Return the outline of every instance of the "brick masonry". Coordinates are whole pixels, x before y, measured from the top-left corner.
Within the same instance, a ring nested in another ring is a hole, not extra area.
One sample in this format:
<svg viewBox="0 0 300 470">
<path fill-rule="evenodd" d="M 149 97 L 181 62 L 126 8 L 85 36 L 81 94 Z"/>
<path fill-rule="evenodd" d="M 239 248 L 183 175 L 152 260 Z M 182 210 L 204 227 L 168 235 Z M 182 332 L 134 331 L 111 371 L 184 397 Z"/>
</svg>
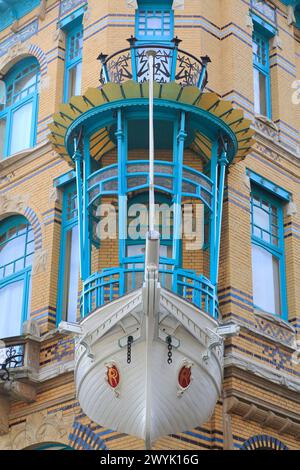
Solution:
<svg viewBox="0 0 300 470">
<path fill-rule="evenodd" d="M 239 357 L 239 364 L 226 367 L 223 393 L 209 422 L 201 427 L 176 435 L 167 436 L 155 443 L 154 449 L 246 449 L 261 445 L 277 448 L 300 449 L 299 432 L 288 423 L 300 421 L 300 400 L 291 383 L 300 385 L 300 367 L 292 362 L 293 346 L 300 329 L 300 195 L 299 187 L 300 169 L 299 153 L 300 107 L 292 104 L 292 84 L 300 73 L 300 32 L 288 24 L 286 7 L 278 0 L 272 2 L 276 7 L 280 42 L 271 49 L 271 67 L 273 127 L 255 119 L 253 109 L 252 56 L 252 30 L 249 21 L 250 0 L 185 0 L 184 10 L 175 11 L 175 34 L 183 40 L 182 47 L 197 56 L 208 54 L 211 58 L 208 89 L 231 101 L 253 119 L 257 130 L 257 142 L 251 154 L 243 161 L 231 167 L 226 179 L 221 251 L 219 299 L 222 319 L 237 321 L 241 326 L 241 334 L 226 342 L 226 358 Z M 24 212 L 34 229 L 36 249 L 43 249 L 47 255 L 42 269 L 33 274 L 30 316 L 39 323 L 43 337 L 40 350 L 40 371 L 57 370 L 57 376 L 38 383 L 36 401 L 30 404 L 18 401 L 11 403 L 9 417 L 9 433 L 0 437 L 0 448 L 18 448 L 55 440 L 76 449 L 142 449 L 143 442 L 92 423 L 82 412 L 75 396 L 73 372 L 62 368 L 74 360 L 74 343 L 72 339 L 55 332 L 61 221 L 61 195 L 53 190 L 53 180 L 71 169 L 68 164 L 60 159 L 47 142 L 48 126 L 62 99 L 65 47 L 64 39 L 57 26 L 59 19 L 87 2 L 48 0 L 45 18 L 40 18 L 38 8 L 19 20 L 19 32 L 14 33 L 8 28 L 0 33 L 0 75 L 22 56 L 24 47 L 39 60 L 42 74 L 38 116 L 37 147 L 21 160 L 13 156 L 0 165 L 0 194 L 10 198 L 27 196 Z M 289 191 L 298 210 L 290 216 L 285 210 L 285 243 L 289 325 L 257 316 L 253 310 L 252 291 L 249 186 L 246 176 L 246 169 L 252 170 Z M 83 65 L 82 90 L 98 86 L 99 64 L 95 59 L 101 51 L 108 54 L 127 46 L 126 40 L 134 31 L 134 10 L 127 8 L 125 0 L 89 0 L 84 18 Z M 116 265 L 118 261 L 117 242 L 107 241 L 93 255 L 93 270 Z M 207 270 L 207 260 L 202 253 L 183 251 L 183 266 L 200 272 Z M 276 427 L 272 416 L 261 418 L 256 410 L 247 411 L 248 402 L 260 410 L 270 409 L 284 421 Z M 33 428 L 31 445 L 17 439 L 17 430 Z M 43 435 L 33 431 L 42 423 L 51 421 L 57 432 L 46 430 Z M 196 156 L 191 151 L 185 153 L 185 163 L 200 170 Z M 115 151 L 103 157 L 104 165 L 116 161 Z M 232 408 L 226 406 L 232 397 L 237 400 Z M 165 151 L 161 158 L 170 159 L 170 154 Z M 3 211 L 1 219 L 8 215 Z"/>
</svg>

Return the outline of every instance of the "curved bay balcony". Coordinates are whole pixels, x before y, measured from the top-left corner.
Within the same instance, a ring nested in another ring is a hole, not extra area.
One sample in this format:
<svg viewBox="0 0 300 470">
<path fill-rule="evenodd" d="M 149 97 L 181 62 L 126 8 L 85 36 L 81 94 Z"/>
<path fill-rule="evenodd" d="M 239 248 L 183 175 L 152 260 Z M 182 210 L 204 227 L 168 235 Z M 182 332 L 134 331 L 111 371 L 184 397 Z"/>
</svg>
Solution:
<svg viewBox="0 0 300 470">
<path fill-rule="evenodd" d="M 147 51 L 152 50 L 155 52 L 154 79 L 157 83 L 167 83 L 175 81 L 182 86 L 196 86 L 202 90 L 205 86 L 207 82 L 207 64 L 211 61 L 207 55 L 200 58 L 200 59 L 189 53 L 178 48 L 181 41 L 177 38 L 172 39 L 173 45 L 159 44 L 156 43 L 144 45 L 137 45 L 136 39 L 132 37 L 129 39 L 130 47 L 116 52 L 109 56 L 101 53 L 98 57 L 102 64 L 102 69 L 100 75 L 100 83 L 103 85 L 109 82 L 121 84 L 127 80 L 134 80 L 141 83 L 149 80 L 149 75 Z"/>
<path fill-rule="evenodd" d="M 90 88 L 81 96 L 72 97 L 69 104 L 62 105 L 50 126 L 51 134 L 50 139 L 56 151 L 76 169 L 81 277 L 82 281 L 81 316 L 85 317 L 102 306 L 143 286 L 144 256 L 142 244 L 129 243 L 126 233 L 129 219 L 128 206 L 135 198 L 147 193 L 149 185 L 148 134 L 149 106 L 147 81 L 149 77 L 147 50 L 154 50 L 154 129 L 155 141 L 154 186 L 157 195 L 163 195 L 174 207 L 172 223 L 172 240 L 161 244 L 159 274 L 161 286 L 177 294 L 214 318 L 218 316 L 217 294 L 223 197 L 226 169 L 230 164 L 245 157 L 253 145 L 251 122 L 244 118 L 242 111 L 235 109 L 231 102 L 221 100 L 216 94 L 204 92 L 207 76 L 208 56 L 199 59 L 178 49 L 179 41 L 175 39 L 172 46 L 154 44 L 140 45 L 132 37 L 129 47 L 110 56 L 100 55 L 102 66 L 99 88 Z M 202 207 L 204 216 L 200 230 L 206 233 L 205 245 L 188 255 L 181 236 L 183 206 L 187 200 Z M 111 243 L 93 240 L 97 210 L 102 201 L 112 202 L 117 209 L 117 240 Z"/>
<path fill-rule="evenodd" d="M 209 177 L 198 171 L 183 164 L 182 171 L 182 196 L 187 197 L 196 198 L 200 200 L 207 206 L 208 210 L 212 210 L 213 186 L 213 182 Z M 89 209 L 100 196 L 107 195 L 118 194 L 118 164 L 113 164 L 100 169 L 92 174 L 88 179 L 88 199 Z M 149 187 L 149 162 L 146 160 L 133 160 L 127 162 L 125 169 L 126 173 L 124 182 L 126 187 L 125 192 L 140 191 Z M 155 160 L 154 165 L 155 172 L 154 179 L 155 189 L 171 194 L 175 194 L 176 176 L 176 167 L 173 162 L 159 161 Z"/>
</svg>

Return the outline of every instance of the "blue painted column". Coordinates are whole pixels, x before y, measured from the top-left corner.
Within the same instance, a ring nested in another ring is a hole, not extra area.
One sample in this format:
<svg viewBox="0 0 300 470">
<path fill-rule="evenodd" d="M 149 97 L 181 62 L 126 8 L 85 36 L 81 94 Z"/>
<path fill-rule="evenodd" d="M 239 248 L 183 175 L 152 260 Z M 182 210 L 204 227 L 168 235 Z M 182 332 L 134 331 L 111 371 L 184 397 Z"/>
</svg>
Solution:
<svg viewBox="0 0 300 470">
<path fill-rule="evenodd" d="M 115 134 L 117 139 L 118 163 L 118 221 L 119 243 L 119 263 L 122 263 L 126 255 L 127 223 L 127 197 L 126 193 L 127 187 L 126 183 L 127 157 L 127 123 L 122 113 L 122 110 L 118 110 L 117 119 L 117 130 Z M 120 295 L 124 294 L 124 279 L 120 279 Z"/>
<path fill-rule="evenodd" d="M 181 260 L 180 248 L 181 246 L 181 230 L 182 216 L 181 212 L 182 194 L 182 178 L 183 170 L 184 148 L 185 140 L 187 135 L 185 131 L 185 119 L 186 117 L 185 112 L 181 112 L 179 122 L 176 122 L 174 128 L 174 147 L 173 151 L 174 167 L 174 196 L 175 194 L 174 201 L 175 205 L 174 210 L 173 241 L 173 258 L 175 261 L 175 267 L 179 267 Z"/>
<path fill-rule="evenodd" d="M 220 252 L 221 232 L 222 224 L 223 204 L 223 200 L 225 183 L 225 179 L 226 167 L 228 163 L 227 156 L 227 152 L 224 148 L 219 159 L 220 174 L 219 177 L 218 199 L 217 216 L 217 224 L 216 241 L 215 264 L 216 268 L 215 269 L 215 278 L 212 282 L 217 286 L 218 282 L 219 264 Z"/>
<path fill-rule="evenodd" d="M 91 245 L 90 222 L 90 218 L 92 214 L 89 214 L 88 201 L 88 179 L 90 175 L 91 160 L 90 157 L 90 141 L 88 137 L 84 137 L 84 148 L 83 171 L 83 249 L 84 259 L 83 264 L 82 277 L 83 281 L 89 277 L 91 273 Z"/>
<path fill-rule="evenodd" d="M 218 193 L 218 143 L 216 140 L 213 144 L 212 149 L 210 167 L 210 176 L 213 183 L 212 211 L 210 215 L 209 245 L 210 263 L 210 278 L 211 282 L 215 285 L 216 273 L 216 266 L 215 262 L 216 246 L 217 224 Z"/>
<path fill-rule="evenodd" d="M 83 233 L 83 208 L 82 185 L 82 173 L 81 169 L 82 163 L 83 157 L 82 159 L 82 154 L 79 148 L 77 146 L 73 159 L 75 163 L 76 173 L 76 183 L 77 197 L 78 219 L 79 246 L 80 275 L 80 277 L 83 281 L 83 276 L 84 270 L 83 266 L 84 262 L 84 256 Z"/>
</svg>

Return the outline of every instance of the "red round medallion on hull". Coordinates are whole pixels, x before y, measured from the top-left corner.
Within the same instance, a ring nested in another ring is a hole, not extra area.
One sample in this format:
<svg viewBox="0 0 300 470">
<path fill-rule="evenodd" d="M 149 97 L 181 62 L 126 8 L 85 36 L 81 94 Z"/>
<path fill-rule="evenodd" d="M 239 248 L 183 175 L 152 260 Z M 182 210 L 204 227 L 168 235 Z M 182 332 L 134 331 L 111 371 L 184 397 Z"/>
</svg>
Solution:
<svg viewBox="0 0 300 470">
<path fill-rule="evenodd" d="M 178 376 L 178 382 L 181 388 L 185 389 L 188 388 L 191 382 L 191 367 L 183 366 L 180 370 Z"/>
<path fill-rule="evenodd" d="M 115 388 L 119 385 L 120 379 L 120 374 L 118 368 L 114 365 L 107 367 L 107 381 L 109 385 L 113 388 Z"/>
</svg>

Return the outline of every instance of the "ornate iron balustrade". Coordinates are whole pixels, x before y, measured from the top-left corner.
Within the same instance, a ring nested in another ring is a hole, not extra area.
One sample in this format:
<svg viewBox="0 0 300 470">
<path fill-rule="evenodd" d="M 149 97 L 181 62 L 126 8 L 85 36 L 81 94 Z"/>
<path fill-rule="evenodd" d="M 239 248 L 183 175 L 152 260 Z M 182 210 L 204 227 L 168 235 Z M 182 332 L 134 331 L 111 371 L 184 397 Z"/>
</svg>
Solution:
<svg viewBox="0 0 300 470">
<path fill-rule="evenodd" d="M 201 91 L 205 87 L 208 79 L 207 72 L 207 65 L 210 61 L 209 56 L 204 56 L 199 59 L 193 55 L 178 48 L 180 40 L 174 37 L 172 46 L 156 44 L 137 45 L 134 37 L 129 38 L 130 47 L 119 51 L 109 56 L 101 53 L 98 57 L 102 65 L 100 76 L 100 81 L 103 86 L 106 83 L 111 82 L 120 84 L 127 80 L 134 80 L 141 83 L 149 80 L 148 60 L 147 51 L 152 50 L 156 53 L 154 64 L 154 80 L 159 83 L 166 83 L 174 81 L 178 82 L 182 86 L 197 86 Z"/>
<path fill-rule="evenodd" d="M 17 344 L 15 345 L 11 345 L 0 349 L 0 380 L 5 381 L 10 381 L 10 370 L 25 366 L 24 365 L 24 360 L 25 344 Z"/>
<path fill-rule="evenodd" d="M 95 273 L 86 280 L 83 284 L 83 289 L 81 299 L 81 312 L 82 316 L 87 316 L 96 309 L 108 303 L 133 290 L 142 286 L 143 281 L 144 265 L 141 263 L 136 263 L 132 262 L 124 267 L 107 269 L 99 273 Z M 218 316 L 218 306 L 215 288 L 211 282 L 203 275 L 199 276 L 192 271 L 188 271 L 181 269 L 176 269 L 172 270 L 167 264 L 161 264 L 159 270 L 160 282 L 162 286 L 174 292 L 193 304 L 216 319 Z"/>
</svg>

